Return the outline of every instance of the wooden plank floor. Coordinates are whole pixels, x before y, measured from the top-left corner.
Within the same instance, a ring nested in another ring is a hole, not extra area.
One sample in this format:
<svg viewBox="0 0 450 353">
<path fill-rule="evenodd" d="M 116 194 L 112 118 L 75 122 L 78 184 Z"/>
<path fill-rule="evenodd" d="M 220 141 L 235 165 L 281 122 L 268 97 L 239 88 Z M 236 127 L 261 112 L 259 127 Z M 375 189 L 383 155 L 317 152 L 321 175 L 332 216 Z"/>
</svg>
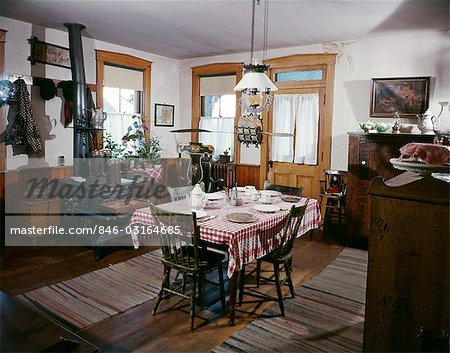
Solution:
<svg viewBox="0 0 450 353">
<path fill-rule="evenodd" d="M 181 303 L 182 309 L 166 310 L 180 302 L 179 298 L 171 298 L 162 302 L 157 315 L 151 316 L 155 300 L 147 302 L 78 332 L 83 337 L 107 352 L 194 352 L 208 352 L 260 315 L 275 302 L 261 300 L 245 294 L 243 307 L 238 307 L 236 327 L 229 327 L 227 317 L 219 317 L 220 305 L 216 303 L 202 311 L 199 316 L 208 320 L 196 319 L 198 327 L 192 334 L 189 329 L 189 308 L 186 301 Z M 1 260 L 1 289 L 13 296 L 27 291 L 74 277 L 141 254 L 152 249 L 146 248 L 137 250 L 127 249 L 119 249 L 106 256 L 100 262 L 95 262 L 92 250 L 87 248 L 56 248 L 52 247 L 32 248 L 10 248 L 6 247 Z M 306 280 L 316 275 L 339 254 L 342 248 L 337 241 L 323 238 L 321 232 L 316 232 L 314 239 L 302 238 L 295 243 L 293 282 L 296 287 Z M 205 287 L 204 301 L 208 302 L 218 298 L 218 290 L 214 287 Z M 261 293 L 276 296 L 275 285 L 267 284 L 257 289 Z M 248 286 L 252 287 L 252 277 Z M 285 294 L 289 289 L 285 288 Z"/>
</svg>

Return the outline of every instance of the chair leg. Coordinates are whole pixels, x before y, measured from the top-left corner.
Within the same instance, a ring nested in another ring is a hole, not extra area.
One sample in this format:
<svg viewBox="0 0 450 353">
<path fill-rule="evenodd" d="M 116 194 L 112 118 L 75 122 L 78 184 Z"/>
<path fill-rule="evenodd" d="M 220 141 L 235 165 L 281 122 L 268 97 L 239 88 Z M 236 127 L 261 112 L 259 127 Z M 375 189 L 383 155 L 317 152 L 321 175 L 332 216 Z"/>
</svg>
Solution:
<svg viewBox="0 0 450 353">
<path fill-rule="evenodd" d="M 196 296 L 197 278 L 197 274 L 193 274 L 193 285 L 192 289 L 191 306 L 190 314 L 191 322 L 190 329 L 192 332 L 194 328 L 195 314 L 196 304 L 195 306 Z"/>
<path fill-rule="evenodd" d="M 245 265 L 243 265 L 241 271 L 240 269 L 239 278 L 239 306 L 241 306 L 242 305 L 244 288 L 245 278 Z"/>
<path fill-rule="evenodd" d="M 197 301 L 199 306 L 202 307 L 203 305 L 203 282 L 204 276 L 203 272 L 201 272 L 199 273 L 198 282 L 198 299 Z"/>
<path fill-rule="evenodd" d="M 186 273 L 183 273 L 182 276 L 182 293 L 185 294 L 186 288 L 187 277 Z"/>
<path fill-rule="evenodd" d="M 281 314 L 284 318 L 284 308 L 282 292 L 280 282 L 280 272 L 279 265 L 274 263 L 273 266 L 274 266 L 274 270 L 276 286 L 278 298 L 279 305 L 280 307 Z"/>
<path fill-rule="evenodd" d="M 259 289 L 260 281 L 261 265 L 261 260 L 258 259 L 257 261 L 256 276 L 256 287 L 258 287 Z"/>
<path fill-rule="evenodd" d="M 166 267 L 165 265 L 164 270 L 164 276 L 163 281 L 162 281 L 160 290 L 158 294 L 157 300 L 154 307 L 153 311 L 153 315 L 155 315 L 157 311 L 157 309 L 162 299 L 162 297 L 164 293 L 164 289 L 167 287 L 168 287 L 170 280 L 170 267 Z"/>
<path fill-rule="evenodd" d="M 222 308 L 222 314 L 224 317 L 226 313 L 225 296 L 224 284 L 223 273 L 222 263 L 220 262 L 219 261 L 218 267 L 219 283 L 220 297 Z"/>
<path fill-rule="evenodd" d="M 294 289 L 291 277 L 292 267 L 291 263 L 291 259 L 284 263 L 284 267 L 286 275 L 286 280 L 287 280 L 290 291 L 292 298 L 296 297 L 295 296 Z"/>
</svg>

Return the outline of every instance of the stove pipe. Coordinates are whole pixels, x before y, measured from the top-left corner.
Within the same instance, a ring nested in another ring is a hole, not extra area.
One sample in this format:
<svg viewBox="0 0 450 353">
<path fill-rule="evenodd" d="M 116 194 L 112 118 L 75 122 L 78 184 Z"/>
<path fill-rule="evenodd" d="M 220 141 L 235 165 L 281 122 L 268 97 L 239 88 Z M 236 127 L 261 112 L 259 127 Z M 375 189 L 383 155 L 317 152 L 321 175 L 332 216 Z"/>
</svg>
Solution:
<svg viewBox="0 0 450 353">
<path fill-rule="evenodd" d="M 74 176 L 87 176 L 88 172 L 88 158 L 90 153 L 89 149 L 90 143 L 90 137 L 88 129 L 87 100 L 87 86 L 85 76 L 84 61 L 83 54 L 81 33 L 85 26 L 77 23 L 65 23 L 64 26 L 68 28 L 70 56 L 74 96 L 73 99 L 74 104 L 73 115 L 74 134 L 73 147 L 73 158 L 74 156 L 73 170 Z"/>
</svg>

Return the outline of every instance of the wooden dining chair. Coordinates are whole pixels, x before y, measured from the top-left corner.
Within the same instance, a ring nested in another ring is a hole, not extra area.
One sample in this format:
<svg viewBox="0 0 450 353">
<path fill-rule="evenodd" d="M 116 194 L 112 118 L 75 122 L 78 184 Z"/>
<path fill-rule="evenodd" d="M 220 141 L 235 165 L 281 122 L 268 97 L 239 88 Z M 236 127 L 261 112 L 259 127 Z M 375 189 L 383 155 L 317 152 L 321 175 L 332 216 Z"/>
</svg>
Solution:
<svg viewBox="0 0 450 353">
<path fill-rule="evenodd" d="M 205 273 L 213 270 L 218 269 L 220 297 L 222 308 L 222 314 L 225 315 L 225 296 L 222 263 L 224 259 L 224 255 L 199 247 L 200 237 L 199 228 L 197 224 L 196 214 L 188 215 L 176 214 L 164 211 L 151 204 L 150 207 L 155 224 L 159 227 L 159 231 L 158 235 L 160 239 L 162 252 L 161 261 L 164 266 L 164 275 L 152 315 L 155 315 L 162 299 L 165 293 L 176 295 L 191 301 L 190 317 L 191 319 L 190 329 L 193 330 L 196 313 L 196 300 L 200 301 L 202 294 L 202 287 Z M 192 294 L 186 295 L 186 283 L 183 279 L 183 286 L 176 288 L 170 282 L 170 273 L 172 269 L 176 270 L 182 273 L 184 280 L 188 276 L 192 277 Z M 163 226 L 167 231 L 161 231 Z M 198 299 L 197 296 L 197 285 L 198 287 Z M 173 232 L 169 231 L 171 228 Z"/>
<path fill-rule="evenodd" d="M 290 211 L 287 217 L 279 222 L 274 226 L 266 230 L 260 230 L 259 233 L 261 244 L 267 243 L 272 239 L 279 244 L 275 249 L 257 260 L 256 273 L 256 286 L 259 287 L 261 278 L 267 281 L 275 282 L 277 293 L 277 300 L 280 307 L 281 315 L 285 316 L 282 292 L 282 287 L 286 282 L 293 298 L 295 296 L 293 284 L 291 277 L 292 269 L 292 259 L 294 251 L 294 244 L 297 234 L 308 204 L 309 197 L 305 204 L 300 206 L 292 206 Z M 261 277 L 261 264 L 263 261 L 273 264 L 274 279 Z M 240 283 L 239 303 L 241 306 L 244 292 L 244 284 L 242 279 Z M 285 278 L 280 280 L 280 268 L 281 264 L 284 268 L 285 272 Z"/>
<path fill-rule="evenodd" d="M 189 185 L 190 186 L 172 187 L 167 187 L 167 189 L 171 197 L 171 200 L 174 201 L 182 200 L 186 199 L 193 188 L 193 186 Z"/>
<path fill-rule="evenodd" d="M 282 185 L 270 184 L 266 187 L 266 190 L 272 190 L 280 192 L 282 194 L 296 196 L 301 197 L 303 192 L 303 186 L 297 187 L 286 186 Z"/>
</svg>

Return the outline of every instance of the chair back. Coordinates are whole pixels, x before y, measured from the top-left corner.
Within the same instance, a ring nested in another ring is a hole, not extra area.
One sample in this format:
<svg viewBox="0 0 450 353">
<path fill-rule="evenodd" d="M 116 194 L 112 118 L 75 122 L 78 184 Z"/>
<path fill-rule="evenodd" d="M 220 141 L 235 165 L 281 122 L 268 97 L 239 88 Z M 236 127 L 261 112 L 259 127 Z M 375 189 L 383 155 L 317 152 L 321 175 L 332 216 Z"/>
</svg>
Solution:
<svg viewBox="0 0 450 353">
<path fill-rule="evenodd" d="M 167 189 L 171 197 L 172 201 L 177 201 L 181 200 L 186 199 L 193 188 L 193 186 L 189 185 L 190 186 L 174 187 L 167 187 Z"/>
<path fill-rule="evenodd" d="M 174 268 L 190 270 L 197 268 L 199 264 L 199 242 L 200 236 L 195 212 L 191 215 L 172 213 L 161 209 L 150 203 L 150 210 L 157 230 L 153 232 L 157 234 L 160 240 L 162 255 L 161 261 L 168 263 Z"/>
<path fill-rule="evenodd" d="M 320 194 L 332 194 L 341 196 L 345 196 L 346 191 L 347 187 L 346 181 L 347 173 L 346 171 L 334 170 L 324 170 L 325 180 L 321 180 L 321 189 Z"/>
<path fill-rule="evenodd" d="M 301 197 L 303 192 L 303 186 L 297 187 L 286 186 L 282 185 L 270 184 L 269 185 L 266 189 L 267 190 L 272 190 L 280 192 L 282 194 L 296 196 Z"/>
<path fill-rule="evenodd" d="M 309 197 L 304 204 L 300 206 L 292 206 L 288 215 L 286 218 L 273 227 L 267 230 L 269 232 L 272 234 L 277 233 L 276 237 L 278 246 L 275 250 L 272 251 L 272 256 L 280 258 L 285 256 L 289 254 L 293 249 L 294 242 L 298 233 L 299 229 L 301 223 L 307 207 L 309 202 Z"/>
</svg>

